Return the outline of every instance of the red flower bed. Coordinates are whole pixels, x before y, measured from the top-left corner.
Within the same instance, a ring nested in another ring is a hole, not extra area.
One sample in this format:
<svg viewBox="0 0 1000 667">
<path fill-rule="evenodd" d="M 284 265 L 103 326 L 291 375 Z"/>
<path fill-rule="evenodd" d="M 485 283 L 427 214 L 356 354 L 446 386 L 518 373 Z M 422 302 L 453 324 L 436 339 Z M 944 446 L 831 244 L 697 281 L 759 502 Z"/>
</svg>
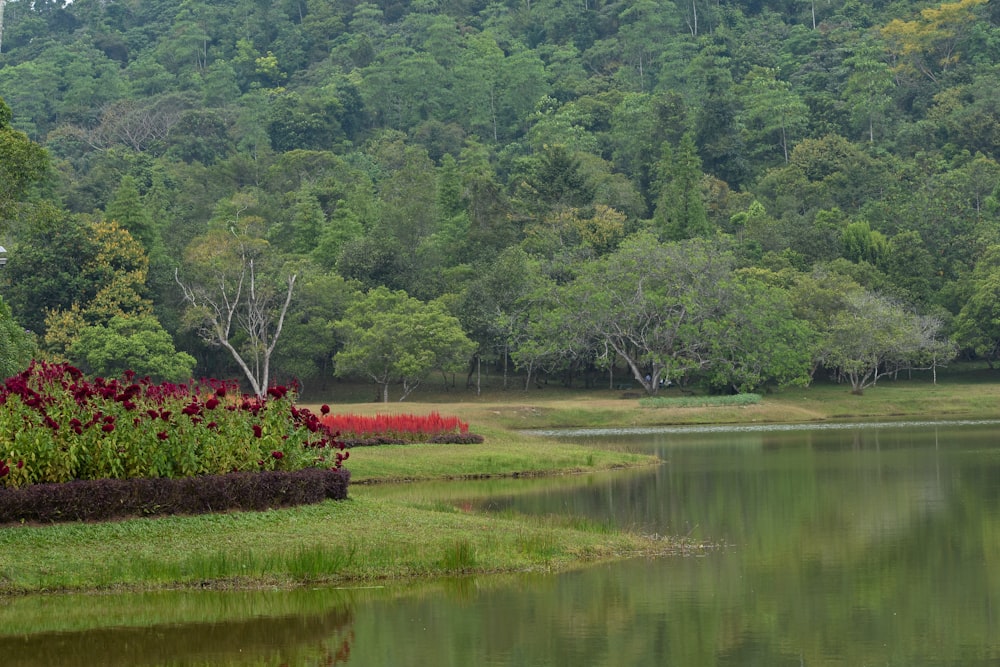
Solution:
<svg viewBox="0 0 1000 667">
<path fill-rule="evenodd" d="M 401 414 L 383 414 L 368 416 L 349 414 L 330 414 L 328 406 L 323 406 L 320 423 L 332 433 L 339 434 L 338 438 L 348 446 L 421 442 L 458 443 L 481 442 L 483 438 L 469 433 L 469 424 L 455 417 L 444 417 L 435 411 L 425 415 Z"/>
<path fill-rule="evenodd" d="M 347 455 L 342 446 L 320 423 L 316 414 L 294 405 L 294 395 L 285 387 L 270 387 L 266 399 L 240 394 L 236 383 L 213 380 L 192 381 L 186 384 L 156 384 L 128 373 L 123 379 L 86 379 L 79 370 L 67 365 L 36 362 L 25 371 L 0 383 L 0 487 L 23 487 L 35 484 L 101 479 L 171 478 L 271 470 L 292 471 L 310 467 L 340 469 Z"/>
</svg>

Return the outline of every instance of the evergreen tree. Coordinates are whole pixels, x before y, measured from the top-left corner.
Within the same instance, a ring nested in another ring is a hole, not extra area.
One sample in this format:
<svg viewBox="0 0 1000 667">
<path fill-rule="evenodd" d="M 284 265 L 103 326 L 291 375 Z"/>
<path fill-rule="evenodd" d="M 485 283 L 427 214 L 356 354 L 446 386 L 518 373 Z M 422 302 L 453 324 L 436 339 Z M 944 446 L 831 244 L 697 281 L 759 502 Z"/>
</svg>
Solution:
<svg viewBox="0 0 1000 667">
<path fill-rule="evenodd" d="M 671 150 L 670 145 L 665 143 L 663 149 L 663 158 L 660 165 L 661 177 L 661 190 L 654 216 L 654 222 L 662 240 L 679 240 L 710 235 L 711 231 L 702 194 L 702 183 L 704 176 L 691 133 L 684 135 L 676 151 Z"/>
</svg>

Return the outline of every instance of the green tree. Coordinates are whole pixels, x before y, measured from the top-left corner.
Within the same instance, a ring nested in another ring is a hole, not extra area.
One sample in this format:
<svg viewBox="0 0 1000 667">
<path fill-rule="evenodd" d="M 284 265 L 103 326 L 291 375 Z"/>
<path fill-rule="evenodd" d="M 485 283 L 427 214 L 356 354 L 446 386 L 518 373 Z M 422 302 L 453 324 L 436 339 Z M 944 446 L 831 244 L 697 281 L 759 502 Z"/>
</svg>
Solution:
<svg viewBox="0 0 1000 667">
<path fill-rule="evenodd" d="M 5 224 L 16 216 L 18 204 L 27 196 L 32 185 L 42 180 L 48 169 L 48 156 L 43 148 L 29 139 L 24 133 L 14 129 L 11 125 L 13 115 L 11 110 L 4 100 L 0 97 L 0 224 Z"/>
<path fill-rule="evenodd" d="M 466 285 L 455 309 L 464 329 L 477 345 L 467 384 L 471 384 L 475 372 L 477 393 L 481 390 L 481 363 L 483 359 L 492 360 L 499 359 L 502 363 L 504 388 L 507 389 L 511 341 L 520 338 L 520 328 L 526 321 L 525 301 L 533 285 L 534 276 L 528 255 L 518 245 L 503 251 L 493 260 L 477 271 L 475 278 Z"/>
<path fill-rule="evenodd" d="M 660 167 L 662 183 L 653 221 L 664 240 L 681 240 L 689 238 L 708 236 L 711 232 L 702 192 L 704 176 L 693 139 L 690 134 L 685 134 L 677 150 L 673 151 L 668 144 L 664 144 Z"/>
<path fill-rule="evenodd" d="M 105 215 L 106 219 L 115 221 L 144 246 L 146 252 L 152 254 L 155 250 L 160 250 L 161 241 L 150 215 L 143 205 L 136 179 L 130 175 L 124 175 L 121 180 L 111 199 L 105 208 Z"/>
<path fill-rule="evenodd" d="M 880 59 L 875 47 L 870 44 L 857 47 L 853 56 L 844 62 L 852 68 L 844 93 L 855 123 L 866 127 L 869 143 L 874 143 L 876 123 L 881 120 L 891 104 L 891 92 L 893 85 L 892 74 L 888 65 Z"/>
<path fill-rule="evenodd" d="M 349 308 L 343 319 L 335 323 L 344 346 L 334 357 L 335 373 L 340 377 L 359 375 L 369 378 L 379 385 L 383 402 L 388 402 L 390 385 L 398 382 L 402 384 L 402 394 L 399 400 L 403 400 L 434 370 L 449 371 L 463 368 L 475 350 L 475 344 L 466 337 L 458 320 L 438 302 L 425 303 L 408 296 L 405 292 L 379 287 L 370 291 Z"/>
<path fill-rule="evenodd" d="M 875 266 L 880 265 L 889 254 L 889 242 L 882 233 L 871 229 L 869 223 L 863 219 L 849 224 L 842 231 L 843 256 L 855 262 L 867 262 Z"/>
<path fill-rule="evenodd" d="M 941 336 L 941 321 L 931 318 L 924 318 L 909 312 L 897 302 L 869 291 L 855 291 L 845 297 L 843 309 L 835 313 L 828 327 L 822 357 L 825 366 L 836 371 L 850 382 L 852 393 L 860 395 L 889 370 L 918 366 L 933 357 L 935 367 L 946 363 L 954 354 L 953 350 Z"/>
<path fill-rule="evenodd" d="M 345 280 L 335 273 L 325 273 L 303 262 L 300 276 L 296 283 L 296 298 L 290 306 L 282 336 L 282 345 L 276 348 L 273 360 L 274 368 L 284 378 L 293 378 L 299 386 L 300 396 L 317 387 L 322 391 L 333 377 L 332 360 L 341 345 L 334 324 L 343 317 L 349 305 L 360 297 L 359 284 Z"/>
<path fill-rule="evenodd" d="M 86 224 L 49 203 L 44 203 L 33 210 L 23 220 L 17 235 L 9 249 L 9 259 L 0 276 L 5 281 L 4 294 L 17 320 L 25 327 L 41 335 L 45 333 L 45 319 L 47 311 L 69 309 L 72 304 L 89 302 L 97 290 L 83 268 L 94 260 L 97 250 Z"/>
<path fill-rule="evenodd" d="M 729 297 L 720 318 L 708 321 L 703 334 L 709 342 L 708 365 L 704 372 L 710 389 L 726 392 L 752 392 L 771 382 L 779 386 L 805 385 L 809 383 L 812 360 L 811 354 L 817 335 L 808 322 L 794 316 L 790 296 L 785 289 L 767 284 L 744 273 L 728 285 Z"/>
<path fill-rule="evenodd" d="M 0 378 L 7 378 L 25 369 L 37 352 L 37 347 L 34 336 L 28 332 L 15 321 L 7 304 L 0 297 Z"/>
<path fill-rule="evenodd" d="M 989 247 L 977 261 L 969 281 L 968 296 L 955 320 L 956 340 L 959 345 L 986 360 L 992 365 L 995 360 L 1000 357 L 1000 246 L 995 245 Z"/>
<path fill-rule="evenodd" d="M 130 316 L 114 316 L 107 323 L 87 326 L 80 330 L 68 350 L 68 356 L 86 373 L 108 377 L 119 377 L 126 371 L 134 371 L 139 377 L 148 376 L 155 380 L 180 382 L 191 378 L 196 361 L 191 355 L 176 350 L 172 339 L 156 318 L 149 313 Z"/>
<path fill-rule="evenodd" d="M 788 164 L 792 142 L 803 134 L 808 123 L 809 110 L 806 104 L 793 90 L 789 83 L 778 78 L 776 69 L 758 67 L 750 71 L 743 83 L 744 93 L 742 97 L 744 108 L 739 117 L 748 136 L 747 144 L 758 147 L 758 162 L 767 163 L 774 148 L 779 148 L 784 163 Z"/>
<path fill-rule="evenodd" d="M 675 382 L 703 367 L 703 355 L 709 342 L 701 333 L 704 324 L 717 313 L 719 291 L 732 270 L 732 256 L 706 241 L 695 239 L 680 243 L 661 244 L 652 235 L 641 233 L 626 240 L 616 252 L 583 266 L 577 279 L 556 291 L 549 304 L 533 319 L 528 340 L 557 354 L 580 354 L 591 348 L 604 365 L 610 365 L 620 358 L 626 363 L 633 378 L 650 394 L 656 394 L 661 380 Z M 523 359 L 524 345 L 519 350 Z"/>
<path fill-rule="evenodd" d="M 689 68 L 693 89 L 698 92 L 699 98 L 691 101 L 691 106 L 697 109 L 694 115 L 695 140 L 705 171 L 716 176 L 733 187 L 741 185 L 748 179 L 749 171 L 745 144 L 738 126 L 740 104 L 733 87 L 732 75 L 728 68 L 729 60 L 707 50 L 693 60 Z"/>
</svg>

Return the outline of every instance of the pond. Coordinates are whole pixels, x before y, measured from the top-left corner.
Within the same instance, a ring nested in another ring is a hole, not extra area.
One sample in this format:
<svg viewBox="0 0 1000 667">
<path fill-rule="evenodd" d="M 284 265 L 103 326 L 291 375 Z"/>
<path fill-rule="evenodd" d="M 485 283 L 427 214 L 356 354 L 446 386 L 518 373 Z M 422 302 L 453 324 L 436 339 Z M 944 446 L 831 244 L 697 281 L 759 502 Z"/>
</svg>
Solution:
<svg viewBox="0 0 1000 667">
<path fill-rule="evenodd" d="M 809 428 L 694 428 L 561 434 L 596 445 L 656 452 L 666 463 L 655 468 L 559 478 L 393 486 L 364 492 L 408 495 L 499 511 L 569 514 L 650 533 L 688 535 L 723 545 L 705 556 L 631 560 L 557 575 L 543 573 L 462 579 L 378 588 L 238 592 L 168 592 L 152 594 L 15 598 L 0 603 L 0 658 L 5 666 L 68 665 L 675 665 L 694 666 L 753 665 L 996 665 L 1000 658 L 1000 422 L 910 423 Z M 92 620 L 96 606 L 105 621 L 95 629 Z"/>
</svg>

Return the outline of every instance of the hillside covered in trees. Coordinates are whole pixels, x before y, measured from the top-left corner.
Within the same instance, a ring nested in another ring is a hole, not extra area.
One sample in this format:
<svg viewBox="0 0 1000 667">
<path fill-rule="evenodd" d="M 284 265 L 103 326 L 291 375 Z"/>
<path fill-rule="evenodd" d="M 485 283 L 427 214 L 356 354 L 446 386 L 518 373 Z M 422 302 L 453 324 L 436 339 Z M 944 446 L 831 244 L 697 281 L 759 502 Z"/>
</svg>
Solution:
<svg viewBox="0 0 1000 667">
<path fill-rule="evenodd" d="M 94 374 L 130 369 L 162 378 L 241 376 L 259 394 L 277 379 L 320 388 L 338 374 L 409 392 L 437 369 L 528 376 L 543 372 L 567 382 L 607 385 L 624 376 L 653 392 L 666 383 L 699 383 L 719 392 L 807 382 L 818 373 L 834 374 L 859 392 L 886 373 L 937 366 L 958 354 L 994 361 L 1000 353 L 1000 8 L 987 0 L 944 2 L 829 0 L 574 0 L 385 0 L 379 3 L 319 0 L 74 0 L 0 0 L 0 191 L 0 218 L 9 255 L 0 290 L 17 326 L 0 327 L 5 369 L 32 353 L 69 361 Z"/>
</svg>

